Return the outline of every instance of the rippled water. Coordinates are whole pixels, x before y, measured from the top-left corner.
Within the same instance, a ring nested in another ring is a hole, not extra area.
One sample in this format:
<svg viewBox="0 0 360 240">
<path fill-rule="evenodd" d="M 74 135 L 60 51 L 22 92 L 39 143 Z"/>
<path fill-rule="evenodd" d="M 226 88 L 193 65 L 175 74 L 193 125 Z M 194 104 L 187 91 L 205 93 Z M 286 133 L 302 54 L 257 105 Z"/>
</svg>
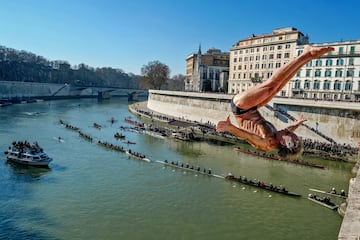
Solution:
<svg viewBox="0 0 360 240">
<path fill-rule="evenodd" d="M 343 163 L 323 161 L 319 159 L 314 161 L 327 166 L 325 170 L 257 158 L 234 152 L 231 146 L 218 146 L 205 143 L 189 143 L 170 140 L 164 140 L 132 132 L 123 132 L 127 139 L 138 144 L 129 146 L 113 138 L 113 133 L 122 131 L 118 128 L 127 124 L 122 120 L 130 114 L 127 108 L 127 101 L 120 99 L 113 99 L 107 102 L 98 102 L 96 99 L 66 100 L 17 105 L 0 108 L 0 148 L 4 151 L 13 140 L 37 141 L 54 160 L 49 169 L 27 168 L 12 165 L 6 162 L 3 154 L 0 158 L 0 239 L 207 239 L 336 239 L 342 219 L 337 213 L 307 200 L 308 188 L 315 188 L 327 190 L 334 186 L 338 189 L 347 189 L 352 165 Z M 302 198 L 289 197 L 218 179 L 167 167 L 155 162 L 148 163 L 129 158 L 124 154 L 104 149 L 79 137 L 77 133 L 67 129 L 59 124 L 59 118 L 77 127 L 97 140 L 107 141 L 146 154 L 150 160 L 170 160 L 180 161 L 212 169 L 214 173 L 225 175 L 229 170 L 236 175 L 245 175 L 249 178 L 256 178 L 278 185 L 283 184 L 291 191 L 302 193 Z M 92 127 L 95 121 L 104 127 L 100 130 Z M 112 125 L 108 121 L 112 116 L 118 121 Z M 61 143 L 56 140 L 59 135 L 65 140 Z"/>
</svg>

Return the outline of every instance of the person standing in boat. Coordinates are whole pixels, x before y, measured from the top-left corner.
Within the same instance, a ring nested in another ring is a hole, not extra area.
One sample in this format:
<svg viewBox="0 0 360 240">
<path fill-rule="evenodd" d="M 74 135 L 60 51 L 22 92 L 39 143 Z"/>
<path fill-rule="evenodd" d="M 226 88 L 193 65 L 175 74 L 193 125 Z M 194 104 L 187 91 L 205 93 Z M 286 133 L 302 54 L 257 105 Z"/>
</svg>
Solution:
<svg viewBox="0 0 360 240">
<path fill-rule="evenodd" d="M 302 154 L 303 148 L 302 141 L 294 132 L 306 119 L 300 119 L 296 121 L 291 125 L 284 129 L 279 131 L 269 122 L 264 119 L 259 112 L 258 108 L 265 106 L 288 82 L 306 63 L 327 53 L 335 49 L 331 47 L 314 47 L 306 45 L 303 53 L 278 69 L 268 80 L 242 93 L 235 95 L 231 102 L 232 111 L 235 117 L 238 127 L 232 124 L 228 115 L 226 119 L 217 123 L 216 128 L 216 132 L 228 132 L 236 136 L 244 139 L 256 149 L 267 152 L 269 151 L 278 150 L 278 154 L 283 158 L 288 159 L 295 159 Z"/>
</svg>

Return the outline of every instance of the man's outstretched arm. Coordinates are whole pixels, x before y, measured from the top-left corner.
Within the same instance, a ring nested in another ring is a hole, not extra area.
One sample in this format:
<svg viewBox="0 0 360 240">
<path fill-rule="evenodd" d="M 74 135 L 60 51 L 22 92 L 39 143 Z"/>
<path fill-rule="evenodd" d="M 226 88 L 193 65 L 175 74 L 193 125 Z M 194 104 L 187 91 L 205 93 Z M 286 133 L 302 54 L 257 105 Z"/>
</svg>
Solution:
<svg viewBox="0 0 360 240">
<path fill-rule="evenodd" d="M 306 121 L 306 120 L 302 118 L 297 120 L 296 120 L 293 124 L 285 128 L 292 132 L 294 132 L 301 124 L 302 126 L 302 123 Z"/>
</svg>

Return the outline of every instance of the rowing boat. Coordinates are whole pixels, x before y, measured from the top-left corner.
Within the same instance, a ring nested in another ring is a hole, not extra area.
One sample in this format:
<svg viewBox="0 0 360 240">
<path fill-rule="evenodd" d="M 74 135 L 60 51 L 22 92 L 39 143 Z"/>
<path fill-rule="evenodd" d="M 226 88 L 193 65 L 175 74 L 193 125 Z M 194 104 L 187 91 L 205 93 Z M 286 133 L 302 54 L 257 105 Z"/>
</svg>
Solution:
<svg viewBox="0 0 360 240">
<path fill-rule="evenodd" d="M 341 198 L 345 199 L 348 197 L 339 194 L 335 194 L 321 190 L 315 189 L 308 189 L 311 191 L 325 194 L 327 195 Z"/>
<path fill-rule="evenodd" d="M 329 201 L 328 202 L 324 201 L 324 199 L 323 198 L 319 198 L 314 195 L 309 194 L 308 200 L 312 201 L 323 206 L 328 208 L 332 210 L 336 210 L 339 206 L 336 204 Z"/>
<path fill-rule="evenodd" d="M 150 164 L 151 160 L 143 156 L 138 155 L 128 152 L 130 151 L 125 151 L 125 153 L 129 156 L 137 159 L 140 160 L 147 162 L 149 162 Z"/>
<path fill-rule="evenodd" d="M 214 177 L 224 179 L 225 177 L 215 174 L 214 175 L 211 171 L 211 169 L 205 169 L 205 167 L 202 171 L 201 168 L 197 167 L 195 168 L 190 166 L 186 164 L 182 164 L 174 163 L 165 162 L 165 161 L 156 160 L 155 162 L 168 166 L 169 166 L 181 169 L 183 170 L 197 173 Z"/>
<path fill-rule="evenodd" d="M 291 192 L 282 187 L 277 187 L 272 185 L 268 185 L 263 182 L 259 181 L 260 182 L 255 182 L 251 180 L 247 180 L 246 178 L 240 178 L 242 177 L 236 178 L 236 177 L 232 175 L 229 175 L 224 178 L 226 179 L 234 181 L 248 185 L 262 189 L 273 192 L 290 196 L 298 197 L 302 196 L 300 194 L 293 192 Z"/>
<path fill-rule="evenodd" d="M 181 169 L 187 171 L 195 172 L 201 174 L 210 176 L 218 178 L 236 181 L 244 184 L 259 188 L 273 192 L 282 194 L 290 196 L 297 196 L 295 197 L 302 196 L 299 194 L 294 192 L 290 192 L 284 189 L 283 189 L 276 187 L 272 187 L 269 185 L 264 184 L 262 185 L 257 185 L 259 184 L 251 181 L 240 180 L 241 178 L 238 179 L 231 175 L 233 177 L 229 177 L 229 175 L 225 177 L 220 175 L 214 174 L 210 171 L 205 169 L 201 170 L 201 168 L 197 167 L 195 168 L 190 166 L 186 164 L 181 164 L 174 162 L 171 163 L 158 160 L 154 162 L 160 163 L 164 165 L 173 167 Z"/>
</svg>

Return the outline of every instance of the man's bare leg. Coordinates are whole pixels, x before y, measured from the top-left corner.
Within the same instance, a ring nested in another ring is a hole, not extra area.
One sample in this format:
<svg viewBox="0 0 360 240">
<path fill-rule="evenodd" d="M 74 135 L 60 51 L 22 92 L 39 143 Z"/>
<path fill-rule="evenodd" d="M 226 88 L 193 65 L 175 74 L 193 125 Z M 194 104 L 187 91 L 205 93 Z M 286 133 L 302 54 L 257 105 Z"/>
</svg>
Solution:
<svg viewBox="0 0 360 240">
<path fill-rule="evenodd" d="M 242 109 L 247 109 L 251 108 L 255 106 L 261 107 L 268 103 L 287 83 L 301 68 L 304 65 L 311 60 L 318 58 L 326 53 L 335 50 L 331 47 L 313 47 L 308 45 L 304 47 L 304 52 L 299 56 L 295 58 L 288 63 L 284 65 L 275 72 L 267 81 L 260 84 L 252 88 L 241 94 L 237 94 L 234 98 L 234 102 L 236 106 Z"/>
</svg>

